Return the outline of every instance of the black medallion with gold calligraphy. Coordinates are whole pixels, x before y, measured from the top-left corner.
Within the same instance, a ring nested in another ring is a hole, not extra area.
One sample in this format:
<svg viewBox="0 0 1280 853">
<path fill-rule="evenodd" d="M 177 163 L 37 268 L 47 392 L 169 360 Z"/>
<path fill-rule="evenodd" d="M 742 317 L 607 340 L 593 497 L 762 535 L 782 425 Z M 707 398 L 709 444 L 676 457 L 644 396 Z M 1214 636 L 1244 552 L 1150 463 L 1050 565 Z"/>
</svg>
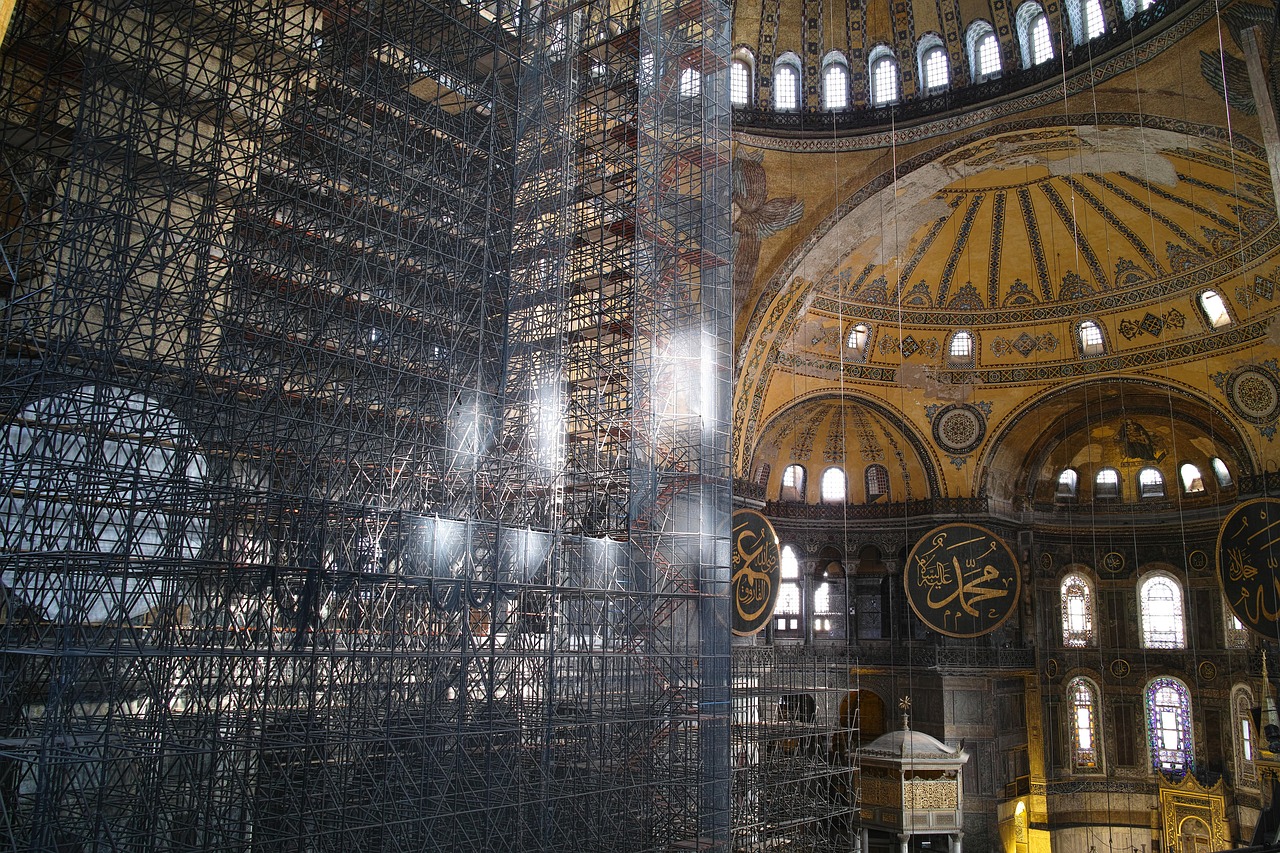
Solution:
<svg viewBox="0 0 1280 853">
<path fill-rule="evenodd" d="M 911 551 L 904 572 L 904 586 L 908 602 L 915 613 L 930 629 L 952 637 L 972 637 L 990 633 L 1006 621 L 1017 610 L 1020 594 L 1020 573 L 1017 561 L 1009 547 L 991 531 L 977 525 L 957 523 L 935 528 L 924 536 Z"/>
<path fill-rule="evenodd" d="M 1226 602 L 1234 614 L 1244 625 L 1266 636 L 1274 635 L 1280 602 L 1280 499 L 1260 498 L 1241 503 L 1224 520 L 1220 529 L 1216 547 L 1218 575 Z"/>
<path fill-rule="evenodd" d="M 742 636 L 754 634 L 766 626 L 772 616 L 778 593 L 780 569 L 780 553 L 778 540 L 770 522 L 757 511 L 740 508 L 732 514 L 733 536 L 731 556 L 733 608 L 733 633 Z"/>
</svg>

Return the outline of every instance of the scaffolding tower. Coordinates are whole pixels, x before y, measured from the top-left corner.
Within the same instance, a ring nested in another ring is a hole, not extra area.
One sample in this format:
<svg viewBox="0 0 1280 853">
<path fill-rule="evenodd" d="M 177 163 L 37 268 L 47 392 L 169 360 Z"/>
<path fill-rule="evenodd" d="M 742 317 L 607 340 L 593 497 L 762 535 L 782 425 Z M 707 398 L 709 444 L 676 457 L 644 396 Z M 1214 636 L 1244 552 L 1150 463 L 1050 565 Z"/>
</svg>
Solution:
<svg viewBox="0 0 1280 853">
<path fill-rule="evenodd" d="M 0 844 L 31 851 L 648 851 L 729 849 L 729 405 L 731 374 L 728 59 L 729 6 L 722 0 L 382 0 L 20 0 L 0 55 L 0 271 L 5 355 L 0 381 Z"/>
</svg>

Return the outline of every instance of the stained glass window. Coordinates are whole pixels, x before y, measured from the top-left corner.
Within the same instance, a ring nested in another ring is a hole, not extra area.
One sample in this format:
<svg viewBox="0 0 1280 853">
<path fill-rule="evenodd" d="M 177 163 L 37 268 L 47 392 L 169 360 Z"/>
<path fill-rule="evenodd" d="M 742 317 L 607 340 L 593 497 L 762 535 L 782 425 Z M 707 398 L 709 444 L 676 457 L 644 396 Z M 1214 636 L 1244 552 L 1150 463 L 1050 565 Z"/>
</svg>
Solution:
<svg viewBox="0 0 1280 853">
<path fill-rule="evenodd" d="M 1089 681 L 1083 678 L 1075 678 L 1067 685 L 1067 694 L 1070 705 L 1073 765 L 1078 769 L 1086 770 L 1099 768 L 1099 754 L 1096 736 L 1097 704 L 1097 693 Z"/>
<path fill-rule="evenodd" d="M 1073 572 L 1063 579 L 1061 587 L 1062 626 L 1063 644 L 1068 647 L 1084 647 L 1094 644 L 1093 594 L 1090 585 L 1083 575 Z"/>
<path fill-rule="evenodd" d="M 1174 776 L 1181 777 L 1193 769 L 1193 750 L 1190 699 L 1186 686 L 1180 681 L 1171 677 L 1162 677 L 1152 680 L 1147 688 L 1146 697 L 1149 741 L 1153 766 L 1158 770 Z"/>
<path fill-rule="evenodd" d="M 1182 594 L 1179 584 L 1170 576 L 1163 574 L 1151 574 L 1141 581 L 1139 593 L 1143 642 L 1145 648 L 1185 648 Z"/>
</svg>

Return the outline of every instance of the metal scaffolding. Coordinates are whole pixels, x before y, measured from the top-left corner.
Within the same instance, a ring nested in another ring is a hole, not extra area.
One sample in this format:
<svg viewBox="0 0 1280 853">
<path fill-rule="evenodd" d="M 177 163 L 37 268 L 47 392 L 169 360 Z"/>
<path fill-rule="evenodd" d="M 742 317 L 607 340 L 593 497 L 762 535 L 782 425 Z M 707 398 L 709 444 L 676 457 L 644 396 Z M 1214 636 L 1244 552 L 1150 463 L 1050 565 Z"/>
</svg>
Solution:
<svg viewBox="0 0 1280 853">
<path fill-rule="evenodd" d="M 387 0 L 381 3 L 260 0 L 20 0 L 0 60 L 0 247 L 4 320 L 0 461 L 0 844 L 33 851 L 468 851 L 728 849 L 729 837 L 728 447 L 731 327 L 727 60 L 729 8 L 722 0 L 506 3 L 501 0 Z"/>
</svg>

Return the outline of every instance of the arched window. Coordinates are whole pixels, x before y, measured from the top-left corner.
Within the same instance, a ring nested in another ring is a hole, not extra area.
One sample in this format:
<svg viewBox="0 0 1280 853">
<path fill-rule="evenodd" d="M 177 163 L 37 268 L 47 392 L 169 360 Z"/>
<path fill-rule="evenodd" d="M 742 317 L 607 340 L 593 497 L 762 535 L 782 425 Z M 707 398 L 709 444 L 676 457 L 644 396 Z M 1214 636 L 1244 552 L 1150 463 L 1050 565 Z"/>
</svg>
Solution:
<svg viewBox="0 0 1280 853">
<path fill-rule="evenodd" d="M 919 78 L 922 82 L 922 91 L 926 94 L 931 94 L 944 90 L 949 84 L 949 61 L 940 36 L 931 32 L 921 38 L 917 47 L 917 54 L 919 69 Z"/>
<path fill-rule="evenodd" d="M 823 59 L 822 88 L 822 99 L 823 109 L 830 111 L 845 110 L 849 108 L 849 75 L 848 64 L 843 54 L 837 51 L 832 51 Z"/>
<path fill-rule="evenodd" d="M 1143 646 L 1147 648 L 1165 648 L 1180 649 L 1186 647 L 1182 591 L 1179 583 L 1172 577 L 1164 573 L 1152 573 L 1143 578 L 1139 587 L 1139 604 Z"/>
<path fill-rule="evenodd" d="M 1257 769 L 1255 763 L 1254 729 L 1251 710 L 1253 706 L 1252 692 L 1244 685 L 1237 685 L 1232 692 L 1232 713 L 1235 721 L 1233 735 L 1237 783 L 1250 788 L 1256 788 L 1258 784 Z"/>
<path fill-rule="evenodd" d="M 1229 470 L 1223 460 L 1217 457 L 1213 457 L 1210 461 L 1210 465 L 1220 488 L 1229 488 L 1234 484 Z"/>
<path fill-rule="evenodd" d="M 1015 19 L 1024 67 L 1031 67 L 1050 60 L 1054 56 L 1052 38 L 1048 19 L 1039 3 L 1028 0 L 1018 8 Z"/>
<path fill-rule="evenodd" d="M 860 323 L 853 326 L 850 330 L 846 343 L 849 348 L 859 352 L 863 350 L 868 342 L 870 333 L 869 327 L 865 323 Z"/>
<path fill-rule="evenodd" d="M 978 83 L 997 77 L 1002 73 L 999 41 L 991 24 L 984 20 L 979 20 L 970 25 L 966 33 L 966 43 L 973 82 Z"/>
<path fill-rule="evenodd" d="M 843 503 L 847 498 L 847 478 L 842 468 L 832 466 L 824 471 L 821 482 L 821 498 L 824 503 Z"/>
<path fill-rule="evenodd" d="M 1225 646 L 1230 649 L 1247 649 L 1249 645 L 1249 631 L 1232 611 L 1224 598 L 1222 602 Z"/>
<path fill-rule="evenodd" d="M 730 85 L 731 102 L 733 106 L 751 106 L 754 88 L 753 81 L 754 76 L 753 65 L 749 52 L 742 50 L 735 53 L 731 66 Z"/>
<path fill-rule="evenodd" d="M 1094 598 L 1091 586 L 1087 578 L 1078 572 L 1074 572 L 1065 576 L 1060 587 L 1063 646 L 1076 648 L 1090 646 L 1095 643 L 1094 620 Z"/>
<path fill-rule="evenodd" d="M 882 106 L 894 103 L 899 99 L 898 68 L 892 52 L 887 46 L 879 45 L 870 52 L 868 67 L 870 76 L 870 99 L 873 106 Z"/>
<path fill-rule="evenodd" d="M 1066 9 L 1074 40 L 1076 44 L 1081 44 L 1105 33 L 1105 21 L 1100 0 L 1067 0 Z"/>
<path fill-rule="evenodd" d="M 1109 467 L 1100 469 L 1095 476 L 1094 489 L 1093 495 L 1095 499 L 1116 499 L 1120 497 L 1120 480 L 1118 470 Z"/>
<path fill-rule="evenodd" d="M 889 477 L 887 468 L 883 465 L 877 464 L 872 464 L 866 467 L 865 476 L 868 502 L 872 502 L 878 499 L 889 495 Z"/>
<path fill-rule="evenodd" d="M 1105 343 L 1101 328 L 1095 321 L 1085 320 L 1078 326 L 1078 333 L 1082 356 L 1089 357 L 1105 354 Z"/>
<path fill-rule="evenodd" d="M 684 68 L 681 72 L 679 92 L 681 97 L 692 98 L 700 96 L 701 92 L 701 73 L 697 69 L 689 68 Z"/>
<path fill-rule="evenodd" d="M 965 366 L 972 365 L 974 360 L 974 337 L 972 333 L 966 330 L 960 330 L 953 333 L 948 348 L 948 361 L 953 366 Z"/>
<path fill-rule="evenodd" d="M 774 108 L 779 111 L 798 111 L 801 103 L 801 79 L 799 58 L 793 53 L 788 52 L 774 64 L 773 86 Z"/>
<path fill-rule="evenodd" d="M 1078 473 L 1074 469 L 1066 468 L 1061 471 L 1058 477 L 1055 498 L 1063 500 L 1068 500 L 1073 499 L 1077 496 L 1078 482 Z"/>
<path fill-rule="evenodd" d="M 1205 488 L 1201 472 L 1197 466 L 1189 462 L 1181 464 L 1179 471 L 1183 492 L 1186 494 L 1197 494 L 1205 492 Z"/>
<path fill-rule="evenodd" d="M 813 627 L 816 634 L 830 633 L 832 620 L 831 595 L 831 584 L 823 582 L 818 584 L 814 592 Z"/>
<path fill-rule="evenodd" d="M 1099 750 L 1097 739 L 1098 699 L 1096 687 L 1085 678 L 1078 677 L 1071 680 L 1067 685 L 1066 692 L 1071 714 L 1071 730 L 1073 765 L 1076 770 L 1083 771 L 1095 770 L 1099 768 Z"/>
<path fill-rule="evenodd" d="M 1193 749 L 1190 698 L 1186 686 L 1174 677 L 1159 677 L 1150 682 L 1146 690 L 1146 702 L 1149 740 L 1152 763 L 1155 769 L 1177 777 L 1183 776 L 1193 768 Z"/>
<path fill-rule="evenodd" d="M 1163 476 L 1159 470 L 1153 467 L 1145 467 L 1138 472 L 1138 490 L 1140 498 L 1154 498 L 1163 497 L 1165 493 Z"/>
<path fill-rule="evenodd" d="M 1231 321 L 1231 317 L 1224 300 L 1220 294 L 1213 290 L 1207 290 L 1200 293 L 1198 300 L 1199 305 L 1210 328 L 1217 329 L 1229 325 Z"/>
<path fill-rule="evenodd" d="M 780 582 L 778 589 L 778 597 L 774 608 L 775 630 L 781 632 L 794 632 L 800 629 L 801 601 L 801 591 L 799 581 L 799 565 L 797 556 L 791 545 L 785 545 L 781 551 L 779 565 Z"/>
<path fill-rule="evenodd" d="M 805 500 L 806 482 L 806 472 L 804 467 L 798 464 L 791 464 L 784 469 L 781 482 L 781 500 L 801 501 Z"/>
</svg>

